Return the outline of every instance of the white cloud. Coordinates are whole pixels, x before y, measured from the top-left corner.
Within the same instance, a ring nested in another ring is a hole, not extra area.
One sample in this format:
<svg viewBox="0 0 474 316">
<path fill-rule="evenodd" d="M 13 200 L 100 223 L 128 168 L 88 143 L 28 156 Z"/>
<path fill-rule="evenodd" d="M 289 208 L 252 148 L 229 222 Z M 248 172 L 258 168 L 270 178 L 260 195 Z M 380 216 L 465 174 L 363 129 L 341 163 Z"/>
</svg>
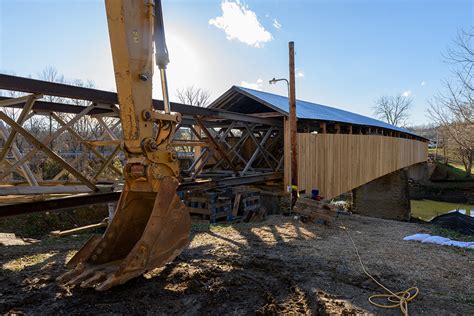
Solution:
<svg viewBox="0 0 474 316">
<path fill-rule="evenodd" d="M 256 82 L 251 82 L 243 81 L 241 82 L 241 86 L 247 88 L 257 90 L 262 90 L 263 80 L 259 78 Z"/>
<path fill-rule="evenodd" d="M 409 90 L 407 90 L 403 92 L 402 95 L 402 96 L 407 97 L 411 96 L 412 94 L 413 93 Z"/>
<path fill-rule="evenodd" d="M 282 25 L 279 23 L 277 19 L 273 19 L 273 26 L 277 29 L 281 29 Z"/>
<path fill-rule="evenodd" d="M 304 75 L 303 71 L 297 69 L 296 72 L 296 73 L 295 77 L 298 78 L 303 78 L 304 76 Z"/>
<path fill-rule="evenodd" d="M 222 15 L 213 19 L 210 19 L 208 23 L 224 31 L 228 40 L 237 40 L 251 46 L 258 48 L 263 47 L 264 43 L 271 41 L 273 39 L 272 34 L 267 31 L 260 23 L 257 18 L 256 14 L 238 0 L 234 2 L 225 0 L 221 3 Z"/>
<path fill-rule="evenodd" d="M 428 83 L 426 81 L 422 81 L 421 84 L 421 86 L 424 86 Z"/>
</svg>

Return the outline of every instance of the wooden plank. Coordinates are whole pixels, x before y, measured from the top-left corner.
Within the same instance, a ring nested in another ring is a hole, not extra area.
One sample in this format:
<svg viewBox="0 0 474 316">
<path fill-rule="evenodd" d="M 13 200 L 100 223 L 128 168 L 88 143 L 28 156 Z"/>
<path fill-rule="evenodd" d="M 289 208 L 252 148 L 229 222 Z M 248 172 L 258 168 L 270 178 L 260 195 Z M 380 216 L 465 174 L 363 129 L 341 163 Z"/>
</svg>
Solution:
<svg viewBox="0 0 474 316">
<path fill-rule="evenodd" d="M 209 146 L 209 143 L 204 141 L 194 140 L 173 140 L 171 144 L 172 146 L 177 147 L 181 146 L 200 147 L 198 148 Z"/>
<path fill-rule="evenodd" d="M 240 207 L 240 201 L 242 196 L 242 192 L 241 194 L 240 192 L 236 194 L 234 203 L 232 212 L 232 216 L 235 217 L 238 215 L 239 205 Z"/>
<path fill-rule="evenodd" d="M 334 217 L 337 215 L 337 211 L 334 209 L 329 209 L 322 207 L 313 208 L 311 207 L 306 207 L 299 205 L 301 206 L 296 207 L 295 205 L 295 212 L 305 214 L 305 215 L 320 214 L 327 216 Z"/>
<path fill-rule="evenodd" d="M 335 216 L 337 215 L 337 212 L 333 206 L 329 206 L 328 203 L 320 201 L 316 201 L 304 198 L 299 198 L 301 199 L 298 199 L 295 206 L 298 206 L 300 210 L 301 209 L 307 209 L 311 211 L 316 211 L 326 215 Z M 313 202 L 315 203 L 310 203 Z"/>
<path fill-rule="evenodd" d="M 102 222 L 72 229 L 63 231 L 52 231 L 51 230 L 50 235 L 56 237 L 61 237 L 76 234 L 81 233 L 85 231 L 102 227 L 106 227 L 108 223 L 109 222 L 104 220 Z"/>
<path fill-rule="evenodd" d="M 84 185 L 77 185 L 73 186 L 18 186 L 4 187 L 0 187 L 0 196 L 13 195 L 26 195 L 49 194 L 63 194 L 82 193 L 86 193 L 91 192 L 91 189 Z"/>
<path fill-rule="evenodd" d="M 278 112 L 265 112 L 263 113 L 255 113 L 249 114 L 249 115 L 262 118 L 279 117 L 283 117 L 283 114 Z"/>
<path fill-rule="evenodd" d="M 24 103 L 30 100 L 30 99 L 32 95 L 28 95 L 20 97 L 8 99 L 0 100 L 0 107 L 6 107 L 10 106 Z M 37 98 L 41 98 L 43 96 L 39 95 L 38 96 Z"/>
<path fill-rule="evenodd" d="M 95 147 L 112 146 L 116 146 L 121 144 L 123 142 L 120 140 L 85 140 L 81 142 L 83 142 Z"/>
<path fill-rule="evenodd" d="M 296 213 L 301 215 L 305 218 L 310 221 L 322 220 L 327 224 L 334 221 L 338 212 L 325 202 L 320 201 L 316 201 L 309 199 L 303 198 L 299 198 L 297 201 L 293 210 Z"/>
<path fill-rule="evenodd" d="M 306 209 L 302 209 L 295 207 L 293 211 L 294 213 L 302 215 L 308 217 L 308 219 L 313 221 L 317 219 L 324 220 L 322 221 L 328 222 L 332 222 L 336 219 L 335 218 L 334 216 L 321 213 L 318 210 L 317 212 Z"/>
<path fill-rule="evenodd" d="M 193 213 L 206 215 L 210 215 L 210 210 L 207 209 L 197 208 L 188 207 L 190 213 Z"/>
</svg>

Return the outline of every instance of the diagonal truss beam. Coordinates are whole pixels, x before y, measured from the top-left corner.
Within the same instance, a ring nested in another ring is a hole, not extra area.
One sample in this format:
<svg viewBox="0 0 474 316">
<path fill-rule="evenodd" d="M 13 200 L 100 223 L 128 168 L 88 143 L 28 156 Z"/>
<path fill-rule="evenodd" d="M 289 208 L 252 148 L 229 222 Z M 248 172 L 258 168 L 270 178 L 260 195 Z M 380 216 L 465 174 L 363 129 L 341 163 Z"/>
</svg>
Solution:
<svg viewBox="0 0 474 316">
<path fill-rule="evenodd" d="M 247 162 L 238 151 L 242 148 L 249 137 L 248 132 L 249 131 L 245 131 L 245 133 L 242 132 L 242 134 L 238 142 L 232 146 L 224 139 L 225 144 L 229 147 L 228 152 L 229 155 L 233 155 L 231 158 L 232 163 L 234 161 L 236 157 L 240 159 L 246 166 Z M 213 168 L 214 171 L 216 169 L 221 165 L 222 161 L 221 159 Z"/>
<path fill-rule="evenodd" d="M 24 177 L 31 186 L 38 186 L 38 182 L 36 178 L 28 165 L 25 164 L 19 168 L 22 173 Z M 17 161 L 21 159 L 22 155 L 17 146 L 14 142 L 11 148 L 13 156 Z M 7 128 L 3 125 L 3 122 L 0 122 L 0 137 L 4 139 L 5 140 L 7 139 L 7 135 L 9 135 Z M 5 158 L 4 162 L 9 163 Z M 12 164 L 8 164 L 9 168 Z"/>
<path fill-rule="evenodd" d="M 78 162 L 86 156 L 87 152 L 85 151 L 83 151 L 80 155 L 75 158 L 74 159 L 71 163 L 70 161 L 70 165 L 74 167 Z M 60 172 L 53 177 L 52 181 L 58 181 L 61 177 L 67 173 L 67 171 L 66 169 L 62 169 Z"/>
<path fill-rule="evenodd" d="M 200 174 L 202 170 L 206 165 L 209 159 L 214 156 L 218 162 L 224 161 L 221 159 L 220 161 L 215 155 L 215 150 L 217 150 L 213 147 L 205 147 L 200 156 L 194 161 L 192 165 L 188 170 L 189 172 L 195 169 L 192 179 L 194 179 Z M 225 130 L 221 129 L 216 133 L 211 127 L 211 130 L 217 135 L 214 137 L 218 137 L 218 141 L 221 142 L 230 132 L 234 125 L 232 122 L 229 127 Z M 203 140 L 194 128 L 192 128 L 193 131 L 200 140 Z M 202 159 L 202 162 L 196 167 L 196 166 Z M 209 131 L 206 129 L 207 133 Z"/>
<path fill-rule="evenodd" d="M 98 188 L 86 177 L 80 172 L 70 165 L 63 159 L 57 154 L 46 146 L 47 145 L 38 140 L 37 138 L 27 131 L 20 125 L 16 121 L 12 119 L 4 113 L 0 111 L 0 119 L 4 121 L 20 134 L 38 149 L 42 151 L 49 157 L 61 165 L 61 166 L 94 191 L 98 191 Z M 3 173 L 2 178 L 6 175 Z M 68 124 L 72 122 L 70 121 Z"/>
<path fill-rule="evenodd" d="M 28 117 L 28 115 L 37 99 L 43 96 L 36 94 L 31 94 L 33 95 L 27 96 L 25 104 L 17 120 L 18 125 L 22 125 Z M 9 135 L 5 142 L 3 149 L 0 153 L 0 162 L 4 159 L 10 149 L 15 138 L 17 133 L 15 130 L 12 130 Z M 0 107 L 7 103 L 8 99 L 4 101 L 0 101 Z M 16 98 L 16 100 L 19 103 L 26 97 Z"/>
<path fill-rule="evenodd" d="M 89 149 L 93 154 L 97 156 L 102 163 L 106 163 L 108 159 L 107 159 L 97 150 L 96 150 L 94 146 L 88 142 L 78 133 L 69 125 L 70 126 L 66 129 L 71 135 L 77 139 Z M 63 120 L 56 114 L 54 113 L 50 113 L 51 117 L 57 121 L 61 126 L 67 126 L 68 124 Z M 108 167 L 118 175 L 121 176 L 122 172 L 113 166 Z M 117 147 L 120 149 L 120 146 Z"/>
<path fill-rule="evenodd" d="M 258 145 L 257 149 L 255 151 L 252 156 L 249 160 L 243 171 L 241 172 L 241 176 L 242 175 L 246 174 L 249 169 L 252 165 L 256 158 L 257 158 L 260 151 L 260 148 L 265 145 L 265 144 L 269 138 L 273 130 L 271 127 L 266 133 L 260 143 L 259 144 L 257 140 Z M 272 168 L 271 165 L 270 168 Z"/>
<path fill-rule="evenodd" d="M 105 132 L 104 137 L 106 133 L 107 134 L 111 140 L 116 140 L 118 139 L 114 132 L 112 130 L 106 123 L 103 119 L 102 117 L 96 116 L 96 119 L 103 128 L 104 128 Z M 119 124 L 121 122 L 119 121 L 111 127 L 113 128 Z"/>
<path fill-rule="evenodd" d="M 109 156 L 103 163 L 99 168 L 93 178 L 96 179 L 97 179 L 102 172 L 108 167 L 109 167 L 113 170 L 116 169 L 112 166 L 109 166 L 110 164 L 113 160 L 120 150 L 121 148 L 120 144 L 118 145 L 117 145 L 113 151 Z"/>
<path fill-rule="evenodd" d="M 253 133 L 252 131 L 251 133 L 248 126 L 246 126 L 247 130 L 249 130 L 250 134 L 250 136 L 258 148 L 258 149 L 261 153 L 268 166 L 274 170 L 275 170 L 271 163 L 269 159 L 269 157 L 273 159 L 276 163 L 277 164 L 280 162 L 259 142 Z M 271 133 L 274 131 L 272 127 L 268 132 L 269 132 L 271 137 Z M 259 132 L 259 134 L 261 138 L 261 134 Z"/>
<path fill-rule="evenodd" d="M 55 139 L 67 129 L 75 123 L 82 117 L 86 114 L 93 109 L 94 105 L 90 105 L 89 107 L 85 108 L 82 112 L 78 114 L 73 118 L 64 126 L 60 128 L 40 142 L 42 145 L 39 147 L 34 148 L 20 160 L 18 161 L 8 169 L 4 171 L 4 173 L 0 176 L 0 180 L 30 159 L 32 158 L 37 151 L 43 149 L 40 147 L 45 147 Z M 18 124 L 19 127 L 22 128 L 22 126 Z"/>
<path fill-rule="evenodd" d="M 239 173 L 238 169 L 237 169 L 227 155 L 225 151 L 220 145 L 213 137 L 201 120 L 198 116 L 194 116 L 195 119 L 198 124 L 201 128 L 205 135 L 206 135 L 213 145 L 214 149 L 218 151 L 221 156 L 229 165 L 236 175 L 240 174 Z"/>
</svg>

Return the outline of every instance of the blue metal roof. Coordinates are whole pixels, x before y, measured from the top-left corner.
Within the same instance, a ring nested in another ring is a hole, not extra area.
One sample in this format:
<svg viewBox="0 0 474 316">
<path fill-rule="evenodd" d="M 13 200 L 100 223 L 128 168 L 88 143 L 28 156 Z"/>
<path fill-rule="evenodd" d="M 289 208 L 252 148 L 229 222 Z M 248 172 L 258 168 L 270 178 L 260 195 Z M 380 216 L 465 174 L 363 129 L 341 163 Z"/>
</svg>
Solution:
<svg viewBox="0 0 474 316">
<path fill-rule="evenodd" d="M 379 120 L 347 111 L 324 105 L 298 100 L 296 102 L 296 107 L 297 117 L 300 119 L 313 119 L 318 120 L 333 121 L 352 124 L 371 126 L 389 129 L 417 136 L 419 136 L 411 132 L 406 129 L 395 126 Z M 288 116 L 289 108 L 288 97 L 242 87 L 235 86 L 236 89 L 242 92 L 246 95 L 256 100 L 261 102 L 277 111 L 282 112 Z"/>
</svg>

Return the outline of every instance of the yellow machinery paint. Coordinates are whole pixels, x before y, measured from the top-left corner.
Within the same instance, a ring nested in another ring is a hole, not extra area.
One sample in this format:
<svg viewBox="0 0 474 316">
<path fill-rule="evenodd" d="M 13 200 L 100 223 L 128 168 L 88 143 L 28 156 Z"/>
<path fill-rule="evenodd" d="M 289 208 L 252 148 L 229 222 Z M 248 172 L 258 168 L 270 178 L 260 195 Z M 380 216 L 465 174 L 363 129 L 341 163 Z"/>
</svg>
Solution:
<svg viewBox="0 0 474 316">
<path fill-rule="evenodd" d="M 176 126 L 181 120 L 181 114 L 171 112 L 169 103 L 166 76 L 166 67 L 168 60 L 162 17 L 161 2 L 149 0 L 106 0 L 106 9 L 123 133 L 123 142 L 127 160 L 124 170 L 125 185 L 116 209 L 103 236 L 95 236 L 88 241 L 70 261 L 67 265 L 71 270 L 60 277 L 58 281 L 84 287 L 93 287 L 98 290 L 106 290 L 113 286 L 123 283 L 152 269 L 162 266 L 176 257 L 189 242 L 190 220 L 188 211 L 177 195 L 176 190 L 179 183 L 179 167 L 176 154 L 170 142 L 175 132 Z M 152 106 L 152 80 L 154 63 L 153 41 L 156 48 L 156 60 L 159 68 L 163 91 L 164 111 L 155 111 Z"/>
</svg>

